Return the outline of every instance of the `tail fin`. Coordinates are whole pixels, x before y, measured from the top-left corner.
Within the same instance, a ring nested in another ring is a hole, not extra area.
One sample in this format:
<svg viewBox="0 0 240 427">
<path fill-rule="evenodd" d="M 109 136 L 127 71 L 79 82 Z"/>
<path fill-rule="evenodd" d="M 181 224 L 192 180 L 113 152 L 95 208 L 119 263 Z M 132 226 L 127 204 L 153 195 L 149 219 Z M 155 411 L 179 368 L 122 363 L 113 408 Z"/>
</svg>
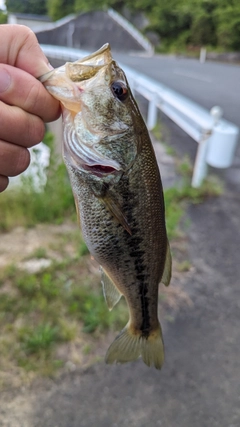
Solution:
<svg viewBox="0 0 240 427">
<path fill-rule="evenodd" d="M 161 369 L 164 361 L 164 347 L 162 337 L 161 329 L 160 324 L 158 330 L 154 331 L 147 337 L 142 336 L 141 334 L 133 334 L 130 329 L 128 324 L 116 338 L 110 346 L 107 352 L 105 360 L 107 364 L 118 363 L 124 363 L 138 359 L 141 355 L 144 362 L 147 366 L 155 366 L 156 369 Z"/>
</svg>

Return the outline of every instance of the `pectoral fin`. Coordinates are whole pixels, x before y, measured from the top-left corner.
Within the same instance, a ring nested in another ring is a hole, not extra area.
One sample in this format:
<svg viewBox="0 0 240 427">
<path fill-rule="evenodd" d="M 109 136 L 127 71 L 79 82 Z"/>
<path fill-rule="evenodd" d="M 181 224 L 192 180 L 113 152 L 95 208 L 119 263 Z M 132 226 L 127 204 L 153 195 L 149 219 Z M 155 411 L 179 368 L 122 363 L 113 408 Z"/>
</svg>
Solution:
<svg viewBox="0 0 240 427">
<path fill-rule="evenodd" d="M 113 216 L 124 228 L 130 235 L 132 235 L 131 230 L 128 223 L 126 218 L 120 207 L 115 200 L 114 200 L 109 197 L 107 197 L 102 199 L 105 204 Z"/>
<path fill-rule="evenodd" d="M 167 247 L 165 263 L 163 275 L 161 281 L 165 286 L 168 286 L 170 282 L 171 278 L 172 264 L 172 260 L 170 248 L 169 242 L 167 242 Z"/>
<path fill-rule="evenodd" d="M 110 311 L 115 306 L 120 299 L 122 295 L 116 287 L 113 282 L 103 268 L 100 265 L 100 268 L 102 273 L 101 284 L 102 282 L 103 292 L 104 296 L 109 309 Z"/>
</svg>

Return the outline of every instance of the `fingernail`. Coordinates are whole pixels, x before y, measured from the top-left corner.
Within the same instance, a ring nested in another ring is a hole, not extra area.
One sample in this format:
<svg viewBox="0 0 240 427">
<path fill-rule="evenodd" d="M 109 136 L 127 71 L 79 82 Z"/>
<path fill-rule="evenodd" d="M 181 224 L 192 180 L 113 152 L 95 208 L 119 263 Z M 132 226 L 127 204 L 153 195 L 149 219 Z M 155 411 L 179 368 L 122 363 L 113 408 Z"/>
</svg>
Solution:
<svg viewBox="0 0 240 427">
<path fill-rule="evenodd" d="M 9 87 L 11 83 L 11 77 L 9 73 L 4 69 L 0 69 L 0 93 L 2 93 L 6 91 Z"/>
</svg>

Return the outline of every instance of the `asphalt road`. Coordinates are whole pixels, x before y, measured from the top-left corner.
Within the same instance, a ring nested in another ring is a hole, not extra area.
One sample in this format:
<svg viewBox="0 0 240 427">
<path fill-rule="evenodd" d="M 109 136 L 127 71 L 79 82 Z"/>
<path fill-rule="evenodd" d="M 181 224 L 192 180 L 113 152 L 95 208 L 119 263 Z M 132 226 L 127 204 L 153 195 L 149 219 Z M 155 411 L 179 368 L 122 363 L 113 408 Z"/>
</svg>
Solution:
<svg viewBox="0 0 240 427">
<path fill-rule="evenodd" d="M 197 59 L 188 59 L 172 56 L 167 56 L 157 55 L 153 57 L 132 56 L 118 53 L 114 53 L 114 57 L 119 61 L 160 82 L 194 101 L 209 110 L 214 106 L 218 105 L 222 107 L 224 112 L 224 118 L 234 123 L 240 127 L 240 113 L 239 109 L 240 105 L 239 97 L 240 91 L 240 65 L 235 65 L 206 61 L 203 65 Z"/>
</svg>

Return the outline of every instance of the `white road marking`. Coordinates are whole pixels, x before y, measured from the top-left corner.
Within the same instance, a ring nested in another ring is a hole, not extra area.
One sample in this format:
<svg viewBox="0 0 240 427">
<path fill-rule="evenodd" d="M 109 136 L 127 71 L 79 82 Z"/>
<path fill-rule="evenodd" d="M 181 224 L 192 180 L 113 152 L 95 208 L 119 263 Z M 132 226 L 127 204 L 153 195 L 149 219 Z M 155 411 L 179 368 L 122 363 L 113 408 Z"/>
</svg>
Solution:
<svg viewBox="0 0 240 427">
<path fill-rule="evenodd" d="M 203 81 L 204 82 L 211 83 L 212 81 L 213 80 L 209 77 L 200 75 L 201 74 L 190 72 L 188 72 L 184 70 L 178 69 L 174 69 L 173 72 L 175 74 L 190 78 L 197 80 Z"/>
</svg>

